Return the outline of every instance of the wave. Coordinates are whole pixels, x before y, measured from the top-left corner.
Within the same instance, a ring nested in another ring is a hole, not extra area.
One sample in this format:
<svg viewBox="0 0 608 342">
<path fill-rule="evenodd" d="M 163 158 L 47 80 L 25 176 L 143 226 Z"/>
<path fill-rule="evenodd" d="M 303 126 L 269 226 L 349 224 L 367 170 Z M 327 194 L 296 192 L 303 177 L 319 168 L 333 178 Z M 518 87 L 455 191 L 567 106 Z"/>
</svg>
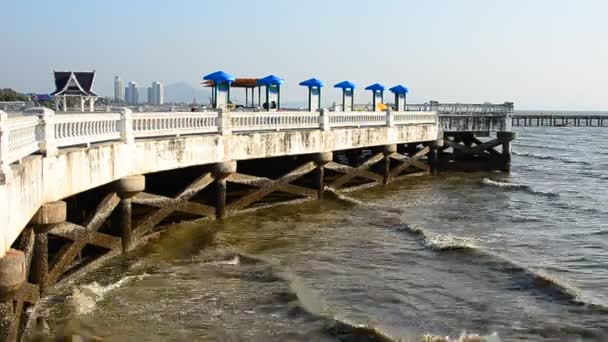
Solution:
<svg viewBox="0 0 608 342">
<path fill-rule="evenodd" d="M 535 189 L 528 185 L 515 183 L 511 183 L 506 181 L 498 181 L 487 178 L 482 179 L 482 184 L 502 188 L 507 189 L 511 189 L 520 190 L 534 195 L 538 195 L 546 197 L 559 197 L 559 193 L 550 192 L 546 192 Z"/>
<path fill-rule="evenodd" d="M 542 160 L 552 160 L 562 162 L 568 164 L 576 164 L 583 165 L 587 166 L 592 165 L 591 163 L 586 161 L 574 160 L 558 157 L 547 155 L 542 155 L 531 153 L 527 153 L 517 152 L 513 151 L 512 154 L 518 156 Z"/>
<path fill-rule="evenodd" d="M 389 332 L 376 325 L 356 323 L 340 314 L 333 311 L 312 288 L 308 287 L 304 280 L 289 269 L 281 265 L 277 261 L 258 255 L 249 254 L 233 248 L 233 259 L 248 260 L 246 267 L 238 269 L 238 276 L 251 281 L 280 282 L 285 284 L 285 291 L 276 293 L 278 301 L 286 305 L 290 315 L 303 315 L 309 319 L 318 323 L 320 332 L 336 338 L 341 341 L 368 341 L 391 342 L 404 340 L 402 336 L 394 336 Z M 419 335 L 407 340 L 440 341 L 477 341 L 500 342 L 496 334 L 483 337 L 477 335 L 464 333 L 459 337 L 452 339 L 437 335 Z M 205 264 L 222 265 L 220 261 L 213 263 L 209 261 Z"/>
<path fill-rule="evenodd" d="M 147 272 L 146 274 L 125 276 L 116 282 L 103 286 L 95 282 L 88 284 L 75 287 L 68 299 L 75 312 L 80 315 L 85 315 L 91 313 L 96 309 L 97 305 L 108 293 L 117 289 L 134 280 L 141 280 L 148 276 Z"/>
<path fill-rule="evenodd" d="M 415 226 L 406 224 L 400 227 L 400 229 L 404 229 L 415 235 L 421 237 L 425 246 L 433 250 L 441 251 L 469 249 L 477 249 L 478 247 L 474 244 L 473 239 L 455 236 L 453 235 L 432 233 L 419 226 Z"/>
<path fill-rule="evenodd" d="M 439 252 L 446 251 L 461 251 L 479 254 L 504 264 L 506 267 L 501 270 L 506 272 L 510 269 L 524 274 L 530 277 L 534 280 L 534 286 L 541 289 L 546 288 L 552 289 L 572 302 L 608 312 L 608 305 L 596 301 L 583 295 L 580 290 L 568 282 L 541 270 L 525 265 L 507 257 L 481 247 L 475 244 L 473 239 L 449 235 L 438 234 L 430 232 L 422 227 L 403 223 L 397 230 L 406 231 L 422 238 L 424 246 L 431 249 Z M 484 184 L 487 184 L 500 187 L 530 189 L 528 186 L 519 184 L 493 181 L 489 179 L 484 179 Z M 339 198 L 352 203 L 360 203 L 365 206 L 382 207 L 389 212 L 394 211 L 396 208 L 390 208 L 376 204 L 365 203 L 349 197 L 342 194 L 336 193 Z"/>
<path fill-rule="evenodd" d="M 538 145 L 532 144 L 520 143 L 516 142 L 515 144 L 514 142 L 514 147 L 518 147 L 533 148 L 542 149 L 553 150 L 562 151 L 573 152 L 573 150 L 571 149 L 560 147 L 551 146 L 545 145 Z"/>
</svg>

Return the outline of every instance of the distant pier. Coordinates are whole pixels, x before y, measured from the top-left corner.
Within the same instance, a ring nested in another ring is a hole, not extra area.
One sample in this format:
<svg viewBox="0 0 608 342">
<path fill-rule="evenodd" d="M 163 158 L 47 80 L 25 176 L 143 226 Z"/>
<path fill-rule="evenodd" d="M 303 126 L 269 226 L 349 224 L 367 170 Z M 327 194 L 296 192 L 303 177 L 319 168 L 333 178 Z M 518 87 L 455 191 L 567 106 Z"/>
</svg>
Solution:
<svg viewBox="0 0 608 342">
<path fill-rule="evenodd" d="M 537 114 L 531 115 L 528 114 L 524 115 L 515 115 L 511 117 L 511 125 L 515 127 L 535 127 L 540 126 L 563 127 L 608 127 L 608 115 L 564 115 L 542 114 Z"/>
</svg>

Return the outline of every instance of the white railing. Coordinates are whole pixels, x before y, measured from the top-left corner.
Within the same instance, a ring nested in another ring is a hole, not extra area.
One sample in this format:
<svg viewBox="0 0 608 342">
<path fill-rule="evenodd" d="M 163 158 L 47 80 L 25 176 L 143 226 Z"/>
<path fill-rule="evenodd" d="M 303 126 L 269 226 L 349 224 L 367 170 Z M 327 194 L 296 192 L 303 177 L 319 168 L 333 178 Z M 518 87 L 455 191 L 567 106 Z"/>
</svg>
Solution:
<svg viewBox="0 0 608 342">
<path fill-rule="evenodd" d="M 251 113 L 238 112 L 236 113 L 230 113 L 231 129 L 235 132 L 245 132 L 258 131 L 279 130 L 304 129 L 317 129 L 320 127 L 319 112 L 259 112 Z"/>
<path fill-rule="evenodd" d="M 0 114 L 6 117 L 0 119 L 0 136 L 7 139 L 0 139 L 0 151 L 2 151 L 2 163 L 7 165 L 19 160 L 25 156 L 35 152 L 39 149 L 36 133 L 39 122 L 38 116 L 28 117 L 19 117 L 8 120 L 5 113 L 0 112 Z M 6 152 L 6 157 L 3 156 Z"/>
<path fill-rule="evenodd" d="M 0 183 L 10 164 L 32 153 L 40 152 L 46 155 L 55 155 L 58 148 L 93 144 L 98 142 L 119 141 L 128 144 L 137 139 L 198 134 L 219 134 L 224 135 L 271 131 L 292 130 L 319 130 L 328 131 L 335 128 L 390 127 L 401 125 L 426 124 L 438 124 L 437 114 L 430 112 L 332 112 L 323 109 L 316 112 L 168 112 L 135 113 L 124 107 L 119 112 L 56 114 L 48 108 L 33 108 L 26 111 L 23 116 L 8 118 L 7 114 L 0 110 Z"/>
<path fill-rule="evenodd" d="M 119 127 L 119 123 L 121 119 L 121 114 L 115 113 L 92 114 L 82 113 L 77 114 L 62 114 L 54 115 L 53 121 L 54 129 L 54 139 L 57 147 L 73 146 L 78 145 L 89 145 L 93 143 L 120 139 L 121 133 Z"/>
<path fill-rule="evenodd" d="M 459 103 L 443 104 L 432 101 L 430 103 L 420 104 L 405 104 L 405 111 L 433 111 L 440 115 L 509 115 L 514 113 L 514 107 L 513 103 L 507 102 L 500 104 L 485 103 L 481 104 L 463 104 Z"/>
<path fill-rule="evenodd" d="M 386 112 L 345 112 L 341 113 L 331 113 L 329 117 L 329 123 L 330 127 L 334 128 L 347 127 L 358 127 L 381 126 L 387 125 L 388 121 L 388 116 L 391 116 Z"/>
<path fill-rule="evenodd" d="M 398 112 L 394 114 L 394 124 L 397 125 L 425 124 L 430 124 L 437 123 L 437 117 L 436 113 L 432 112 L 420 112 L 416 113 L 408 112 Z"/>
<path fill-rule="evenodd" d="M 195 134 L 214 133 L 218 132 L 218 112 L 169 112 L 167 113 L 132 113 L 132 124 L 133 136 L 136 138 L 165 136 L 175 136 Z"/>
</svg>

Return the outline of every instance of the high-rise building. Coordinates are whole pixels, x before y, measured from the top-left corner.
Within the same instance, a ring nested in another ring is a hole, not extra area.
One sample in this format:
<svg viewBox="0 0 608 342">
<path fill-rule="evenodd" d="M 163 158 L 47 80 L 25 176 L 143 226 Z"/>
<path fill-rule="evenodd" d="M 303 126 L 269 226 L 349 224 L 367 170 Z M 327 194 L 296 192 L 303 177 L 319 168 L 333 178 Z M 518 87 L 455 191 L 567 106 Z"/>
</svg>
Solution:
<svg viewBox="0 0 608 342">
<path fill-rule="evenodd" d="M 148 88 L 148 100 L 147 102 L 152 105 L 160 105 L 164 104 L 164 92 L 163 88 L 162 83 L 158 82 L 153 82 L 151 86 L 151 87 Z"/>
<path fill-rule="evenodd" d="M 154 93 L 154 97 L 157 105 L 163 105 L 164 103 L 164 90 L 163 86 L 161 82 L 155 82 L 153 83 Z"/>
<path fill-rule="evenodd" d="M 135 82 L 129 82 L 128 86 L 125 90 L 125 99 L 127 104 L 132 105 L 137 105 L 139 102 L 139 91 L 137 87 L 137 83 Z"/>
<path fill-rule="evenodd" d="M 148 87 L 147 90 L 148 97 L 147 99 L 147 103 L 151 105 L 154 105 L 154 88 L 152 87 Z"/>
<path fill-rule="evenodd" d="M 114 76 L 114 101 L 117 102 L 124 102 L 125 100 L 125 90 L 123 82 L 120 78 L 120 76 Z"/>
</svg>

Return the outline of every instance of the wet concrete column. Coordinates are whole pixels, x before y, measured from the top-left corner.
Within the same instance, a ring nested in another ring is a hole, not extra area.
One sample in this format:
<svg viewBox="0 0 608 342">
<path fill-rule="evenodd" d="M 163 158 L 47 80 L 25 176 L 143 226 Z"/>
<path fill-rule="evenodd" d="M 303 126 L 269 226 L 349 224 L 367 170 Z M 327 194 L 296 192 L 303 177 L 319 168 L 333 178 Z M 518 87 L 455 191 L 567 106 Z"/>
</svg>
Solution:
<svg viewBox="0 0 608 342">
<path fill-rule="evenodd" d="M 390 155 L 396 152 L 397 152 L 397 146 L 396 144 L 392 144 L 390 145 L 384 145 L 382 148 L 382 152 L 384 156 L 380 163 L 381 163 L 382 168 L 383 180 L 383 184 L 388 184 L 390 181 Z"/>
<path fill-rule="evenodd" d="M 212 165 L 211 169 L 212 175 L 214 178 L 214 186 L 215 200 L 214 202 L 216 219 L 221 219 L 225 218 L 227 214 L 226 210 L 227 202 L 227 185 L 226 178 L 237 171 L 237 161 L 227 161 L 227 162 L 217 163 Z"/>
<path fill-rule="evenodd" d="M 13 300 L 16 294 L 26 282 L 26 273 L 25 256 L 23 252 L 18 250 L 10 249 L 0 260 L 0 342 L 9 341 L 15 341 L 18 327 L 15 326 L 15 315 L 13 304 Z"/>
<path fill-rule="evenodd" d="M 48 285 L 48 232 L 53 229 L 57 225 L 66 221 L 67 209 L 66 201 L 57 201 L 43 204 L 33 217 L 30 222 L 33 226 L 35 235 L 34 246 L 34 250 L 31 267 L 31 281 L 39 285 L 39 291 L 41 296 L 47 292 Z"/>
<path fill-rule="evenodd" d="M 16 340 L 16 330 L 14 326 L 15 320 L 15 315 L 13 305 L 13 300 L 7 301 L 0 301 L 0 342 L 12 342 Z"/>
<path fill-rule="evenodd" d="M 428 157 L 429 165 L 431 170 L 431 174 L 433 175 L 437 175 L 438 173 L 439 165 L 438 161 L 439 153 L 440 148 L 443 146 L 443 139 L 438 139 L 440 140 L 433 141 L 429 143 L 429 147 L 430 149 Z"/>
<path fill-rule="evenodd" d="M 133 242 L 132 219 L 132 197 L 143 191 L 145 188 L 145 176 L 141 175 L 135 175 L 122 178 L 114 183 L 114 187 L 117 194 L 120 197 L 121 201 L 119 205 L 119 223 L 121 232 L 122 252 L 125 253 L 129 251 L 132 247 Z"/>
<path fill-rule="evenodd" d="M 314 154 L 313 159 L 316 165 L 314 182 L 314 186 L 317 191 L 317 198 L 322 200 L 324 191 L 325 165 L 333 160 L 333 152 L 325 152 L 323 153 Z"/>
<path fill-rule="evenodd" d="M 515 132 L 508 132 L 502 131 L 497 133 L 497 137 L 502 143 L 502 164 L 501 166 L 503 171 L 510 171 L 511 167 L 511 157 L 512 151 L 511 146 L 511 142 L 516 136 Z"/>
</svg>

